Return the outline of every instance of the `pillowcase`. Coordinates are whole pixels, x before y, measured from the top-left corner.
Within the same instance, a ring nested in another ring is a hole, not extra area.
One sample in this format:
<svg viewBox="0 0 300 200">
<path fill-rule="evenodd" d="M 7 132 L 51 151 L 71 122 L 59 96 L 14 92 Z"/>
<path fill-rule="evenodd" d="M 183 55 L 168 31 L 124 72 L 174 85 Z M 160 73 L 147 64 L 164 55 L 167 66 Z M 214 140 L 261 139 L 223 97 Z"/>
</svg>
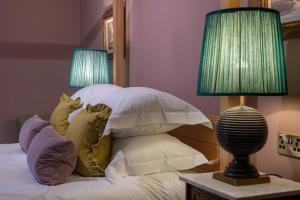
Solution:
<svg viewBox="0 0 300 200">
<path fill-rule="evenodd" d="M 208 161 L 203 154 L 183 143 L 176 138 L 167 134 L 158 134 L 154 135 L 141 136 L 125 138 L 118 138 L 113 141 L 112 160 L 105 171 L 106 176 L 110 178 L 119 178 L 127 176 L 137 176 L 160 172 L 184 170 L 193 168 L 194 167 L 205 163 Z"/>
<path fill-rule="evenodd" d="M 80 102 L 80 98 L 77 98 L 77 99 L 73 101 L 69 96 L 64 93 L 63 93 L 60 98 L 60 102 L 59 103 L 54 110 L 51 115 L 50 120 L 51 123 L 55 129 L 60 135 L 65 136 L 69 125 L 68 119 L 69 113 L 70 113 L 80 108 L 81 107 Z"/>
<path fill-rule="evenodd" d="M 64 182 L 70 175 L 75 168 L 76 160 L 76 149 L 73 143 L 65 139 L 59 135 L 51 125 L 49 125 L 41 130 L 41 131 L 33 140 L 28 151 L 27 160 L 28 166 L 35 179 L 40 183 L 46 185 L 56 185 Z"/>
<path fill-rule="evenodd" d="M 110 116 L 111 110 L 108 106 L 101 104 L 93 106 L 89 105 L 78 113 L 70 124 L 67 133 L 67 138 L 72 141 L 73 141 L 77 149 L 78 156 L 76 165 L 75 172 L 83 176 L 104 176 L 104 171 L 109 161 L 111 140 L 111 136 L 101 137 L 109 116 Z"/>
<path fill-rule="evenodd" d="M 41 130 L 42 129 L 47 126 L 51 124 L 50 123 L 42 119 L 37 115 L 34 115 L 25 121 L 20 131 L 19 138 L 19 143 L 22 149 L 26 154 L 28 150 L 31 143 L 33 139 Z"/>
<path fill-rule="evenodd" d="M 81 89 L 71 96 L 72 99 L 75 100 L 78 98 L 81 98 L 82 108 L 85 108 L 88 104 L 95 105 L 100 103 L 104 103 L 102 101 L 104 97 L 117 90 L 121 89 L 123 88 L 116 85 L 108 84 L 96 84 Z M 76 110 L 69 115 L 69 122 L 71 122 L 74 117 L 79 111 L 80 110 Z"/>
<path fill-rule="evenodd" d="M 170 94 L 154 89 L 142 87 L 131 87 L 127 88 L 123 88 L 111 93 L 104 98 L 103 98 L 102 102 L 112 108 L 112 112 L 105 129 L 103 135 L 108 135 L 111 131 L 114 137 L 124 137 L 154 134 L 165 133 L 185 124 L 191 124 L 189 125 L 200 124 L 212 128 L 212 125 L 210 121 L 200 110 L 186 102 Z"/>
</svg>

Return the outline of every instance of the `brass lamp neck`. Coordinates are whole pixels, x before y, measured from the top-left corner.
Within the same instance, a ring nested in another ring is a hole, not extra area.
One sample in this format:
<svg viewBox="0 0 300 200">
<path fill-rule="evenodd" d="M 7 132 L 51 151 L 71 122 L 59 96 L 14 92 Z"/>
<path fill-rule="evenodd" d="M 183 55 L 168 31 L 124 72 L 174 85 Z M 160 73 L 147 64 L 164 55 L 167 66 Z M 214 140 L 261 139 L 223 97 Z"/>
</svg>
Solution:
<svg viewBox="0 0 300 200">
<path fill-rule="evenodd" d="M 240 96 L 240 106 L 244 106 L 245 104 L 245 96 Z"/>
</svg>

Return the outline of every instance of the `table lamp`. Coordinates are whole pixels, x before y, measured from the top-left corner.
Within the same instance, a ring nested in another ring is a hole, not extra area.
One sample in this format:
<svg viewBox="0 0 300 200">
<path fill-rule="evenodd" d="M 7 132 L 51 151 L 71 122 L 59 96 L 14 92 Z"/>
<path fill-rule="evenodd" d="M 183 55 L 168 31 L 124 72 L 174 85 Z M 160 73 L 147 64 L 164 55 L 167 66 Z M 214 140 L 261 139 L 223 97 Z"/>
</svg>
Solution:
<svg viewBox="0 0 300 200">
<path fill-rule="evenodd" d="M 197 95 L 220 96 L 241 96 L 240 106 L 234 107 L 227 110 L 220 115 L 216 128 L 218 142 L 225 150 L 233 155 L 233 159 L 225 169 L 222 176 L 236 179 L 247 179 L 258 178 L 259 174 L 257 170 L 249 161 L 249 155 L 258 151 L 263 147 L 267 140 L 268 129 L 266 121 L 262 114 L 253 108 L 244 106 L 244 96 L 266 96 L 287 95 L 287 85 L 284 52 L 280 19 L 279 12 L 273 9 L 261 8 L 231 8 L 208 13 L 206 17 L 205 29 L 203 37 L 201 57 L 199 69 Z"/>
<path fill-rule="evenodd" d="M 98 84 L 105 84 L 110 82 L 110 72 L 107 51 L 104 50 L 86 49 L 77 48 L 73 50 L 73 55 L 72 60 L 70 77 L 69 81 L 69 85 L 75 87 L 84 87 L 89 85 Z"/>
</svg>

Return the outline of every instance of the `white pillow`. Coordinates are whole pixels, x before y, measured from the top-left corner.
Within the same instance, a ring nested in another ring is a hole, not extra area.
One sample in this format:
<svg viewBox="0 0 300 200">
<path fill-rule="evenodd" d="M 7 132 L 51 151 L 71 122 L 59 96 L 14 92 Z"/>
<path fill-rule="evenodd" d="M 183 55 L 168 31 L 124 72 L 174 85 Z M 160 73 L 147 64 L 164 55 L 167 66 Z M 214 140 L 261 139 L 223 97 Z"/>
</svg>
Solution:
<svg viewBox="0 0 300 200">
<path fill-rule="evenodd" d="M 203 154 L 183 143 L 176 138 L 167 134 L 158 134 L 154 135 L 141 136 L 125 138 L 119 138 L 114 140 L 112 146 L 112 159 L 105 171 L 106 177 L 113 178 L 119 178 L 129 176 L 137 176 L 154 173 L 190 169 L 194 167 L 208 162 L 208 161 Z"/>
<path fill-rule="evenodd" d="M 196 124 L 201 124 L 212 129 L 212 125 L 210 121 L 200 110 L 186 102 L 168 93 L 153 89 L 144 87 L 128 87 L 130 88 L 125 88 L 114 91 L 105 96 L 100 103 L 104 103 L 112 108 L 112 113 L 105 128 L 103 135 L 108 135 L 111 131 L 114 137 L 125 137 L 141 135 L 156 134 L 168 132 L 182 125 L 187 124 L 193 125 Z"/>
<path fill-rule="evenodd" d="M 102 99 L 110 93 L 117 90 L 122 89 L 122 87 L 110 84 L 96 84 L 94 85 L 88 86 L 79 90 L 74 94 L 70 97 L 74 100 L 80 97 L 82 105 L 82 109 L 86 107 L 89 104 L 95 105 L 102 102 Z M 69 115 L 68 120 L 70 123 L 74 117 L 80 110 L 76 110 Z"/>
</svg>

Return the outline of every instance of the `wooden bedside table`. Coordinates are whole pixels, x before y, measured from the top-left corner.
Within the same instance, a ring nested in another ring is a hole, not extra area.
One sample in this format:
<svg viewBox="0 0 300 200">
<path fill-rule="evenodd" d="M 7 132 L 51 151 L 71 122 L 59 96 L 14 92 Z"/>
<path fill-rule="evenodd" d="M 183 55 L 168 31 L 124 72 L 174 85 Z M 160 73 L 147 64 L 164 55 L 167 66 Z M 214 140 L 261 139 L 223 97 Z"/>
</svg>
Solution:
<svg viewBox="0 0 300 200">
<path fill-rule="evenodd" d="M 185 174 L 180 175 L 179 179 L 186 183 L 186 199 L 189 200 L 300 200 L 300 183 L 285 179 L 271 176 L 271 183 L 243 186 L 233 186 L 214 179 L 212 177 L 212 173 L 204 173 L 202 174 Z"/>
</svg>

